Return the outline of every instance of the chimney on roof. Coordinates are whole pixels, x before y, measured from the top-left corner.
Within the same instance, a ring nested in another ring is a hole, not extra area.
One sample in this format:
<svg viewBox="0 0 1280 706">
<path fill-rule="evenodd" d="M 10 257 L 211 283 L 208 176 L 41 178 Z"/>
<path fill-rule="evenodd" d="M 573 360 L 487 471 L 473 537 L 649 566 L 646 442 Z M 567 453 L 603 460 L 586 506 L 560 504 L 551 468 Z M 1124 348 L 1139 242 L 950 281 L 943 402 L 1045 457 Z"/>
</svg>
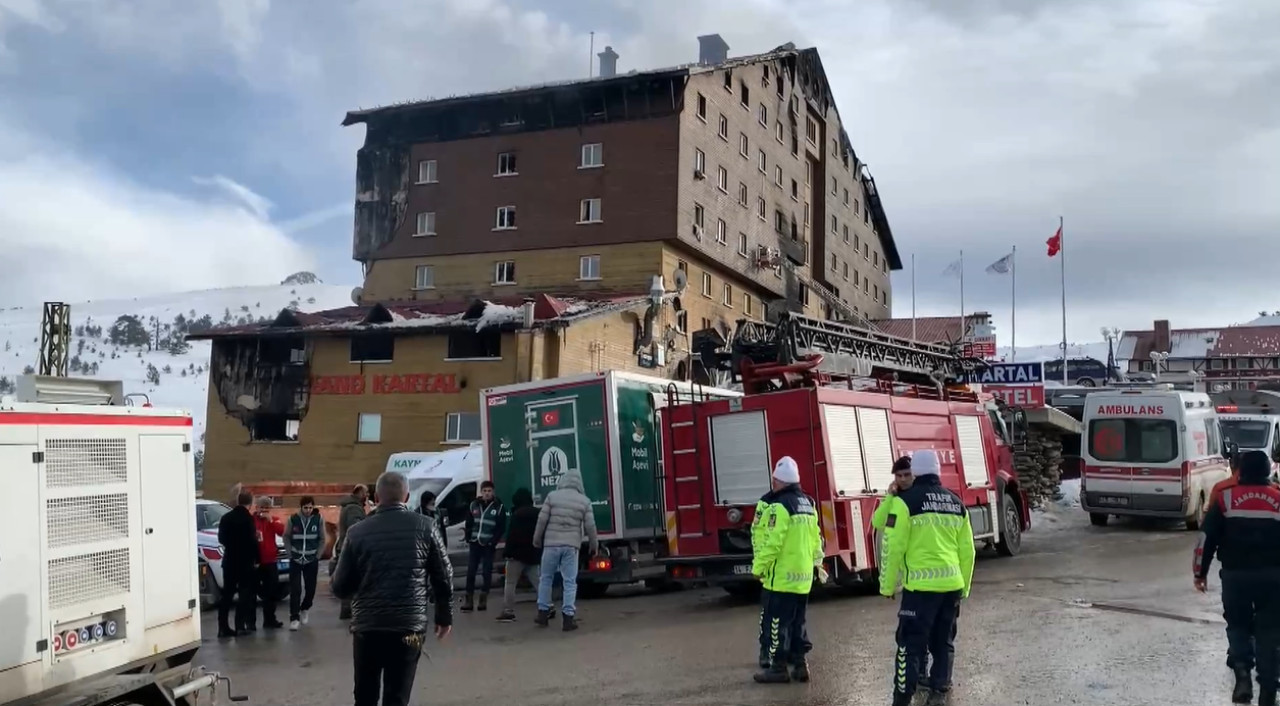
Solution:
<svg viewBox="0 0 1280 706">
<path fill-rule="evenodd" d="M 727 62 L 729 46 L 719 34 L 709 34 L 698 37 L 699 47 L 699 63 L 703 65 L 713 65 Z"/>
<path fill-rule="evenodd" d="M 1171 349 L 1171 334 L 1170 325 L 1168 320 L 1158 320 L 1154 322 L 1153 329 L 1154 334 L 1153 341 L 1153 351 L 1164 353 L 1169 353 Z"/>
<path fill-rule="evenodd" d="M 604 50 L 597 54 L 599 61 L 599 70 L 598 75 L 603 78 L 607 78 L 616 76 L 617 68 L 617 62 L 619 55 L 613 50 L 611 46 L 606 46 Z"/>
</svg>

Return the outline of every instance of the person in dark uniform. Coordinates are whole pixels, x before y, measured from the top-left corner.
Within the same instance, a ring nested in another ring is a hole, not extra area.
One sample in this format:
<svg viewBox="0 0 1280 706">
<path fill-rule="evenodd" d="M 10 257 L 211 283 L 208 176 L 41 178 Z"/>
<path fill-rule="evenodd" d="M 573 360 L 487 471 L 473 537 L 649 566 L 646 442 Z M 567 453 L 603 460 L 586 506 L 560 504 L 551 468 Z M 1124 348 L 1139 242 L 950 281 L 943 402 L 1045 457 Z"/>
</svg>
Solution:
<svg viewBox="0 0 1280 706">
<path fill-rule="evenodd" d="M 1221 564 L 1222 601 L 1235 680 L 1232 696 L 1233 703 L 1250 703 L 1252 699 L 1252 680 L 1256 657 L 1256 677 L 1259 689 L 1259 706 L 1276 706 L 1277 683 L 1280 678 L 1280 519 L 1280 489 L 1270 483 L 1270 459 L 1264 451 L 1248 451 L 1241 456 L 1238 485 L 1224 489 L 1207 510 L 1201 535 L 1194 554 L 1194 587 L 1201 592 L 1206 592 L 1209 569 L 1216 554 Z"/>
<path fill-rule="evenodd" d="M 223 516 L 219 522 L 218 539 L 223 548 L 222 570 L 223 574 L 222 593 L 218 608 L 219 638 L 225 638 L 247 634 L 255 629 L 256 618 L 257 570 L 259 552 L 255 522 L 249 509 L 253 502 L 253 494 L 241 491 L 236 498 L 237 506 Z M 228 623 L 233 606 L 235 610 L 235 628 Z"/>
</svg>

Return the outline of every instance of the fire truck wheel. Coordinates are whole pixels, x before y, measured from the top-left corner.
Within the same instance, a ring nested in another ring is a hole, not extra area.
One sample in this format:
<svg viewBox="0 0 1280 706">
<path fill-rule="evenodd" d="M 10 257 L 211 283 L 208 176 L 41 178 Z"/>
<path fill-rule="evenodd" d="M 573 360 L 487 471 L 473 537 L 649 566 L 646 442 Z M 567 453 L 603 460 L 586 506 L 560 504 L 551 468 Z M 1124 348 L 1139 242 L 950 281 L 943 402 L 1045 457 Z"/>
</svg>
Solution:
<svg viewBox="0 0 1280 706">
<path fill-rule="evenodd" d="M 1109 520 L 1109 515 L 1104 513 L 1090 513 L 1090 521 L 1093 526 L 1103 527 L 1107 525 Z"/>
<path fill-rule="evenodd" d="M 1021 518 L 1021 512 L 1012 495 L 1004 494 L 1001 506 L 1001 537 L 996 546 L 999 555 L 1009 557 L 1017 555 L 1020 551 L 1022 535 Z"/>
</svg>

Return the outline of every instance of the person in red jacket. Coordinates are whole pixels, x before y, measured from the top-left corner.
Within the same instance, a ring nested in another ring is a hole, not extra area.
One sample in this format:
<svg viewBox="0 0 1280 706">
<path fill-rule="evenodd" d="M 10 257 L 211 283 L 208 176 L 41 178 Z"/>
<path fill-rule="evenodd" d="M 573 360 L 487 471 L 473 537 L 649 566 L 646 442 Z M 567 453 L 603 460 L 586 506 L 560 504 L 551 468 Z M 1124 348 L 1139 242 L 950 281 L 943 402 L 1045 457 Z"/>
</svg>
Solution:
<svg viewBox="0 0 1280 706">
<path fill-rule="evenodd" d="M 278 566 L 279 554 L 278 538 L 284 536 L 285 528 L 281 521 L 269 515 L 273 503 L 270 497 L 260 497 L 257 501 L 257 511 L 254 517 L 254 522 L 258 546 L 259 596 L 261 600 L 263 612 L 263 625 L 265 629 L 278 629 L 283 627 L 283 623 L 277 619 L 276 608 L 280 590 L 279 570 Z"/>
</svg>

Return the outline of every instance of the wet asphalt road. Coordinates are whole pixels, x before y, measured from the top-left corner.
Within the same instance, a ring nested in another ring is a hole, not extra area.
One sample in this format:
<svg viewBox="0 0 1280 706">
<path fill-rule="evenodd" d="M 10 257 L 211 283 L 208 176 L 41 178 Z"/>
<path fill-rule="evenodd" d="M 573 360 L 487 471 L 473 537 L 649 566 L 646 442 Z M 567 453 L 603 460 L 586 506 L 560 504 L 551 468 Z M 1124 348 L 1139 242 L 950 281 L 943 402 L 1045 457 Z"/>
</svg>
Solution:
<svg viewBox="0 0 1280 706">
<path fill-rule="evenodd" d="M 1090 527 L 1081 510 L 1058 509 L 1026 536 L 1021 556 L 1011 559 L 980 555 L 972 595 L 962 608 L 952 706 L 1075 704 L 1097 705 L 1229 704 L 1229 682 L 1216 576 L 1207 597 L 1194 593 L 1188 573 L 1195 536 L 1177 526 L 1116 523 L 1106 529 Z M 896 604 L 878 596 L 840 594 L 815 597 L 809 611 L 812 683 L 764 687 L 752 683 L 758 608 L 729 598 L 718 590 L 704 589 L 656 595 L 634 590 L 579 604 L 580 631 L 539 630 L 530 623 L 535 608 L 524 595 L 517 624 L 497 624 L 495 611 L 456 616 L 454 633 L 445 644 L 431 644 L 419 667 L 414 704 L 469 705 L 477 703 L 571 706 L 578 704 L 730 704 L 849 705 L 888 704 Z M 250 694 L 252 704 L 327 706 L 351 703 L 350 638 L 336 617 L 337 604 L 322 585 L 310 625 L 298 633 L 278 632 L 223 642 L 207 636 L 198 660 L 233 677 L 237 692 Z M 217 634 L 212 614 L 205 614 L 205 635 Z"/>
</svg>

